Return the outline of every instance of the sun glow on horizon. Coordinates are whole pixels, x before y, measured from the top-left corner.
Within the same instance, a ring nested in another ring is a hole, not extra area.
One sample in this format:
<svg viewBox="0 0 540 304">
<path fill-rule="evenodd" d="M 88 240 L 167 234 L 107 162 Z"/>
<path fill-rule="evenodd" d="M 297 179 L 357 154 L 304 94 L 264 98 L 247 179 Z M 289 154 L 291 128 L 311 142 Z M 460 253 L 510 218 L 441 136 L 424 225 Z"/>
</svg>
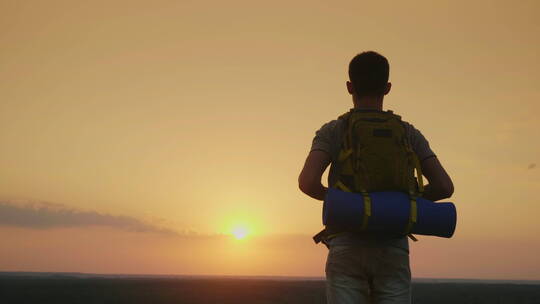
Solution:
<svg viewBox="0 0 540 304">
<path fill-rule="evenodd" d="M 232 235 L 238 240 L 240 240 L 245 239 L 248 234 L 249 233 L 247 228 L 242 226 L 239 226 L 232 229 Z"/>
<path fill-rule="evenodd" d="M 226 234 L 231 236 L 234 240 L 244 240 L 252 237 L 261 233 L 260 223 L 257 219 L 257 217 L 250 213 L 243 211 L 232 211 L 228 216 L 224 218 L 221 230 Z"/>
</svg>

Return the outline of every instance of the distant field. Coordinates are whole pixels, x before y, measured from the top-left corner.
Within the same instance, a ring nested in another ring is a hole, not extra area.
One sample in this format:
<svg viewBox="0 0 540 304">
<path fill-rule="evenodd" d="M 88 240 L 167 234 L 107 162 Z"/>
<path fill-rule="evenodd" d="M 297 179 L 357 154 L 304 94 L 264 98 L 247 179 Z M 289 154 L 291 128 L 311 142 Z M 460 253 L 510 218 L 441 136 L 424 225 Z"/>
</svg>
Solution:
<svg viewBox="0 0 540 304">
<path fill-rule="evenodd" d="M 325 303 L 324 281 L 309 279 L 261 278 L 179 277 L 108 276 L 100 276 L 69 274 L 30 274 L 0 273 L 0 304 L 19 303 L 59 304 L 68 303 L 180 303 L 191 304 L 214 303 L 316 303 Z M 420 280 L 413 283 L 413 304 L 433 303 L 442 304 L 451 303 L 476 304 L 485 303 L 496 304 L 501 303 L 540 304 L 540 284 L 523 282 L 521 283 L 468 281 Z"/>
</svg>

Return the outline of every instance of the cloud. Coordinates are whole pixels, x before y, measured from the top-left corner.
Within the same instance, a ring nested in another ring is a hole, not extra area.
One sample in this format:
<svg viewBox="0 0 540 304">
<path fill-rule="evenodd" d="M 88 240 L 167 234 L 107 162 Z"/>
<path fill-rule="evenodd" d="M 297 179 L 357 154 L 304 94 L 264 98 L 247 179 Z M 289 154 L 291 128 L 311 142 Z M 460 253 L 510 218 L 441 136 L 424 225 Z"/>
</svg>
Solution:
<svg viewBox="0 0 540 304">
<path fill-rule="evenodd" d="M 130 216 L 104 214 L 94 211 L 87 211 L 70 208 L 63 205 L 45 202 L 18 204 L 4 201 L 0 201 L 0 225 L 5 226 L 11 226 L 37 229 L 83 227 L 97 226 L 108 227 L 137 232 L 146 232 L 177 236 L 192 236 L 196 234 L 189 232 L 180 232 L 170 229 L 161 227 Z"/>
</svg>

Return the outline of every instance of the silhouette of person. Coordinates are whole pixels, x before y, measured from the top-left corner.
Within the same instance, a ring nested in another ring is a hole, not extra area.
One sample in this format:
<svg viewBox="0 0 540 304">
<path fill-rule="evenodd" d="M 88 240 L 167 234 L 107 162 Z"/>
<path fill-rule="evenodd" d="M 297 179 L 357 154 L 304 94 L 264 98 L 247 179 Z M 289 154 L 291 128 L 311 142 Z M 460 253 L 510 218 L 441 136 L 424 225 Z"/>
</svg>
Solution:
<svg viewBox="0 0 540 304">
<path fill-rule="evenodd" d="M 325 270 L 326 274 L 327 302 L 332 304 L 373 303 L 411 303 L 411 273 L 409 261 L 409 246 L 407 236 L 402 234 L 346 231 L 324 241 L 329 249 Z M 324 124 L 316 133 L 310 150 L 298 180 L 300 190 L 309 196 L 318 200 L 324 200 L 327 189 L 321 182 L 322 174 L 330 164 L 328 185 L 333 186 L 340 174 L 338 158 L 344 133 L 345 120 L 341 117 Z M 390 92 L 391 86 L 389 80 L 389 63 L 385 57 L 373 51 L 368 51 L 356 55 L 349 64 L 349 79 L 346 83 L 348 92 L 352 95 L 353 107 L 350 111 L 383 112 L 383 98 Z M 429 182 L 423 194 L 424 198 L 434 201 L 450 197 L 453 193 L 453 183 L 422 133 L 411 124 L 403 121 L 406 136 L 419 160 L 423 174 Z"/>
</svg>

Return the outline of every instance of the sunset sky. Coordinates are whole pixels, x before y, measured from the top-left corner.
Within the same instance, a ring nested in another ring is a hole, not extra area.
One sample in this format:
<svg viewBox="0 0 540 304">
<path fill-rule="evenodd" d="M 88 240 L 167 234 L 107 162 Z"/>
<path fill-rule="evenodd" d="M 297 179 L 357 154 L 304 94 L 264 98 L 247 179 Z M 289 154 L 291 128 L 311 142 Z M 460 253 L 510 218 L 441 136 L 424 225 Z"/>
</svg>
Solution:
<svg viewBox="0 0 540 304">
<path fill-rule="evenodd" d="M 0 8 L 0 271 L 59 271 L 101 273 L 323 276 L 327 248 L 313 243 L 310 237 L 321 229 L 321 203 L 301 194 L 296 182 L 316 130 L 353 106 L 345 85 L 349 60 L 360 51 L 375 50 L 389 58 L 392 90 L 385 100 L 384 109 L 391 109 L 420 129 L 454 181 L 458 223 L 453 239 L 419 236 L 420 242 L 410 244 L 413 277 L 515 279 L 540 279 L 540 134 L 540 1 L 531 1 L 271 1 L 123 1 L 30 1 L 2 0 Z M 233 232 L 248 233 L 244 239 L 234 238 Z"/>
</svg>

